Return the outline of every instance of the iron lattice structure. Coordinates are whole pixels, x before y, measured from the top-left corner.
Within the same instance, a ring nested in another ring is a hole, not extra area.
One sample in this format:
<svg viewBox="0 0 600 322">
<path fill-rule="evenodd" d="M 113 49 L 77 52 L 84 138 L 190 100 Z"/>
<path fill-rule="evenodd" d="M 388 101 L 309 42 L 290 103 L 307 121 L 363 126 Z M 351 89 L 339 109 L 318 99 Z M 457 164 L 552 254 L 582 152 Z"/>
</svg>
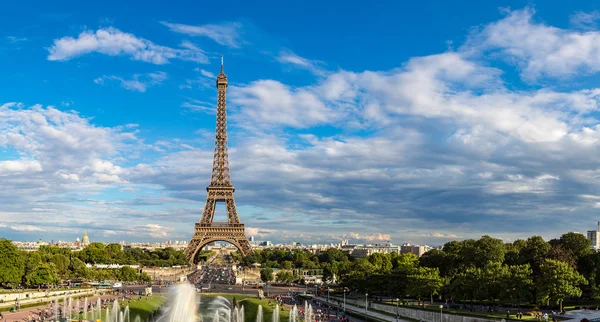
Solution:
<svg viewBox="0 0 600 322">
<path fill-rule="evenodd" d="M 229 85 L 222 62 L 220 73 L 217 78 L 216 83 L 218 91 L 218 100 L 216 118 L 216 129 L 213 165 L 210 184 L 207 188 L 207 198 L 200 222 L 195 224 L 195 233 L 187 247 L 185 253 L 187 260 L 193 265 L 197 253 L 207 244 L 214 241 L 223 241 L 231 243 L 239 249 L 243 256 L 249 255 L 252 250 L 245 233 L 244 225 L 240 221 L 237 212 L 234 197 L 234 188 L 231 182 L 228 157 L 227 122 L 226 99 L 226 90 Z M 225 202 L 228 222 L 213 222 L 216 202 Z"/>
</svg>

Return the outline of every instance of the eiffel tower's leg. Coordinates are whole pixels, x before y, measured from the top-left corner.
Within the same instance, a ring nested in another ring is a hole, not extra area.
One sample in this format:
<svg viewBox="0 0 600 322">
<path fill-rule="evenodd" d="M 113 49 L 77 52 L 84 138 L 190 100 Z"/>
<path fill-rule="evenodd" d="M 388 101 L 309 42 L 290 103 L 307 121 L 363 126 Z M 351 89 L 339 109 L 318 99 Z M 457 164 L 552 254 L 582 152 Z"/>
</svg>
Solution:
<svg viewBox="0 0 600 322">
<path fill-rule="evenodd" d="M 239 245 L 239 249 L 242 254 L 243 257 L 250 255 L 250 254 L 252 251 L 252 249 L 246 236 L 244 235 L 246 234 L 243 234 L 237 238 L 237 244 Z"/>
<path fill-rule="evenodd" d="M 240 223 L 238 214 L 237 213 L 235 202 L 232 194 L 230 198 L 226 200 L 226 206 L 228 218 L 228 222 L 231 223 L 239 224 Z"/>
<path fill-rule="evenodd" d="M 196 234 L 188 244 L 184 253 L 188 262 L 194 265 L 194 260 L 195 255 L 200 247 L 201 239 L 203 238 L 200 236 L 196 236 Z"/>
<path fill-rule="evenodd" d="M 200 223 L 205 224 L 209 224 L 213 222 L 215 208 L 216 200 L 209 194 L 206 201 L 204 209 L 202 215 Z"/>
</svg>

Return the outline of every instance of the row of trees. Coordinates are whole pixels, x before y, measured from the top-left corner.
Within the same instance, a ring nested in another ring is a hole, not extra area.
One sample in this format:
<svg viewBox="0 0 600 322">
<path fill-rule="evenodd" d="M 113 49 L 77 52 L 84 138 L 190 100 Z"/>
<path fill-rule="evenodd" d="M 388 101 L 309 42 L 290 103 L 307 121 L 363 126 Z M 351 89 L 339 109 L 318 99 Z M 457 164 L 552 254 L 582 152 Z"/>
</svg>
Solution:
<svg viewBox="0 0 600 322">
<path fill-rule="evenodd" d="M 569 233 L 548 242 L 538 235 L 511 243 L 505 243 L 501 240 L 486 236 L 478 240 L 453 241 L 444 245 L 442 249 L 429 251 L 420 258 L 410 254 L 395 255 L 375 254 L 367 258 L 355 260 L 351 265 L 331 265 L 330 273 L 340 277 L 343 284 L 357 290 L 402 298 L 408 295 L 419 298 L 437 295 L 449 299 L 493 302 L 498 300 L 519 305 L 523 303 L 535 303 L 539 305 L 547 305 L 551 303 L 561 304 L 565 297 L 600 298 L 600 290 L 599 286 L 600 255 L 590 249 L 590 243 L 582 234 Z"/>
<path fill-rule="evenodd" d="M 102 243 L 92 243 L 82 250 L 74 253 L 74 255 L 86 263 L 101 264 L 139 265 L 148 267 L 152 266 L 165 267 L 189 265 L 183 252 L 169 247 L 162 249 L 158 249 L 151 251 L 139 248 L 131 248 L 123 249 L 120 244 L 114 243 L 106 245 Z M 64 252 L 69 254 L 71 250 L 49 246 L 41 246 L 47 248 L 51 248 L 59 252 Z"/>
<path fill-rule="evenodd" d="M 106 264 L 140 265 L 161 263 L 166 266 L 172 263 L 182 263 L 181 258 L 185 259 L 183 252 L 167 248 L 151 252 L 139 249 L 126 249 L 124 252 L 119 244 L 110 244 L 106 246 L 100 243 L 93 243 L 81 251 L 73 252 L 69 249 L 50 246 L 41 246 L 38 250 L 29 252 L 17 249 L 10 240 L 0 238 L 0 287 L 14 287 L 18 285 L 23 285 L 29 287 L 36 287 L 42 285 L 57 285 L 61 280 L 72 279 L 83 279 L 97 281 L 111 280 L 130 281 L 149 281 L 150 277 L 144 273 L 140 274 L 137 269 L 126 266 L 119 269 L 105 269 L 87 268 L 85 263 Z"/>
<path fill-rule="evenodd" d="M 439 296 L 448 299 L 494 302 L 498 300 L 515 304 L 530 303 L 545 305 L 552 303 L 560 304 L 565 297 L 579 297 L 600 299 L 600 254 L 591 250 L 589 240 L 579 233 L 569 233 L 547 242 L 540 235 L 509 243 L 486 235 L 478 240 L 453 241 L 445 244 L 442 249 L 429 251 L 420 258 L 412 254 L 385 254 L 377 253 L 365 258 L 355 259 L 338 249 L 330 249 L 318 255 L 299 250 L 268 250 L 256 251 L 242 260 L 244 265 L 259 263 L 263 266 L 284 269 L 300 268 L 307 269 L 322 268 L 324 277 L 328 281 L 337 280 L 340 284 L 354 291 L 403 298 L 410 296 L 418 299 Z M 290 273 L 279 272 L 276 277 L 263 268 L 265 276 L 278 282 L 296 281 L 297 277 Z"/>
</svg>

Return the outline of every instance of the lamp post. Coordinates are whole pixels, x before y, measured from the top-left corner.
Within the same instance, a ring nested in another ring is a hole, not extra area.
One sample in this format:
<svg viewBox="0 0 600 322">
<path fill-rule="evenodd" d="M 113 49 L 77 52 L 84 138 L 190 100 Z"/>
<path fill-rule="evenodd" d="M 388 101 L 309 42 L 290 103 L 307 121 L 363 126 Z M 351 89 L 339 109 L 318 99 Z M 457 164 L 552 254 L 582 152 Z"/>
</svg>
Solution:
<svg viewBox="0 0 600 322">
<path fill-rule="evenodd" d="M 368 293 L 365 293 L 365 322 L 369 321 L 368 320 Z"/>
<path fill-rule="evenodd" d="M 440 310 L 440 322 L 443 322 L 443 305 L 441 305 L 439 306 Z"/>
<path fill-rule="evenodd" d="M 343 310 L 345 314 L 346 311 L 346 306 L 345 308 L 346 300 L 346 288 L 344 288 L 343 293 L 344 297 L 343 295 Z"/>
<path fill-rule="evenodd" d="M 399 317 L 399 300 L 401 299 L 397 298 L 396 299 L 396 305 L 397 309 L 396 312 L 397 310 L 396 315 L 396 321 L 398 321 Z"/>
</svg>

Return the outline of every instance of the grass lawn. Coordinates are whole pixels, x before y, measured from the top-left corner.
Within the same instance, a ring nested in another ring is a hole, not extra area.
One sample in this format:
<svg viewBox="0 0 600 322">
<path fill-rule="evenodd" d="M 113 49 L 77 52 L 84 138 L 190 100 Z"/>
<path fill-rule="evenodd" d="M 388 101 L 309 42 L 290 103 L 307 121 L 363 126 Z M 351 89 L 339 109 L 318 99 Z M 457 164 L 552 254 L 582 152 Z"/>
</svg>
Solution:
<svg viewBox="0 0 600 322">
<path fill-rule="evenodd" d="M 122 312 L 128 304 L 130 311 L 130 321 L 135 321 L 136 317 L 139 316 L 141 321 L 145 321 L 165 303 L 166 298 L 160 294 L 154 294 L 147 299 L 144 297 L 140 300 L 133 300 L 128 302 L 119 301 Z M 102 310 L 101 317 L 101 321 L 107 321 L 106 314 L 106 310 Z M 73 314 L 73 318 L 77 318 L 77 314 Z M 112 302 L 109 307 L 109 310 L 112 309 Z M 87 318 L 90 318 L 90 314 L 89 312 Z"/>
<path fill-rule="evenodd" d="M 153 294 L 147 301 L 144 296 L 142 300 L 138 300 L 134 302 L 130 302 L 129 305 L 131 321 L 133 321 L 136 316 L 140 316 L 141 320 L 144 321 L 151 316 L 153 312 L 157 311 L 165 302 L 167 298 L 159 294 Z"/>
<path fill-rule="evenodd" d="M 234 297 L 240 305 L 244 306 L 244 313 L 246 322 L 256 322 L 256 315 L 258 311 L 258 306 L 262 304 L 263 310 L 263 321 L 272 321 L 272 315 L 276 305 L 272 300 L 270 304 L 268 299 L 261 300 L 256 297 L 240 294 L 202 294 L 202 298 L 207 298 L 219 296 L 226 298 L 231 302 Z M 289 316 L 290 310 L 284 307 L 280 307 L 280 322 L 286 322 L 289 320 Z"/>
<path fill-rule="evenodd" d="M 506 313 L 495 312 L 489 313 L 491 312 L 486 312 L 478 311 L 470 312 L 464 309 L 443 309 L 444 314 L 457 314 L 465 316 L 482 317 L 501 319 L 506 318 Z M 429 311 L 440 312 L 439 306 L 426 306 L 425 309 Z M 522 321 L 534 321 L 537 319 L 533 316 L 523 315 Z M 508 319 L 517 320 L 516 315 L 517 309 L 513 309 Z M 533 310 L 521 309 L 520 311 L 524 313 Z"/>
</svg>

